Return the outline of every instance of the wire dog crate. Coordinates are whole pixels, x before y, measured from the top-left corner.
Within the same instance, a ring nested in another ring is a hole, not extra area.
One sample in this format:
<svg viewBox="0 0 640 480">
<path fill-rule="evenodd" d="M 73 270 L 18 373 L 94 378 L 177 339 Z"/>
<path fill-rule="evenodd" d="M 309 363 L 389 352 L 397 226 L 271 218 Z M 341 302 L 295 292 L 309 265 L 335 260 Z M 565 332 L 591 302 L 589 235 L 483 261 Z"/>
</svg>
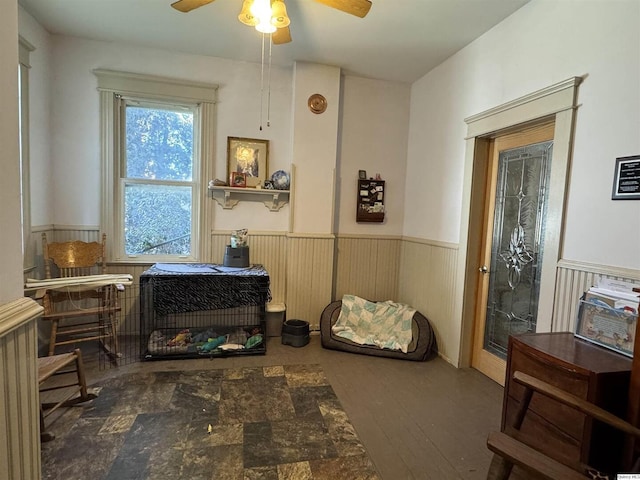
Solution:
<svg viewBox="0 0 640 480">
<path fill-rule="evenodd" d="M 266 322 L 265 305 L 270 300 L 269 275 L 261 265 L 244 268 L 236 268 L 205 264 L 156 264 L 140 276 L 140 340 L 139 349 L 142 359 L 193 358 L 233 355 L 266 354 Z"/>
</svg>

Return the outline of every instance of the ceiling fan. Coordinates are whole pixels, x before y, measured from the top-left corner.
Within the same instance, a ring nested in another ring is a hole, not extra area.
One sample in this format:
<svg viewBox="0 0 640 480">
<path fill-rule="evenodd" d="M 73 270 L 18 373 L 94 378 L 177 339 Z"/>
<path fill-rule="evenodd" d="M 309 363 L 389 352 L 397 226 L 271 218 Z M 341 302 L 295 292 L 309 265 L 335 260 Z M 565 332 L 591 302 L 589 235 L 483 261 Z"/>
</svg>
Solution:
<svg viewBox="0 0 640 480">
<path fill-rule="evenodd" d="M 291 36 L 289 28 L 289 22 L 283 0 L 244 0 L 242 10 L 238 17 L 241 22 L 251 26 L 255 26 L 258 31 L 272 34 L 272 40 L 274 44 L 282 44 L 291 42 Z M 366 16 L 372 5 L 370 0 L 314 0 L 325 5 L 362 18 Z M 185 13 L 205 5 L 213 2 L 215 0 L 178 0 L 171 4 L 174 9 Z M 266 4 L 269 12 L 266 23 L 262 24 L 262 19 L 255 15 L 253 8 L 254 4 Z"/>
</svg>

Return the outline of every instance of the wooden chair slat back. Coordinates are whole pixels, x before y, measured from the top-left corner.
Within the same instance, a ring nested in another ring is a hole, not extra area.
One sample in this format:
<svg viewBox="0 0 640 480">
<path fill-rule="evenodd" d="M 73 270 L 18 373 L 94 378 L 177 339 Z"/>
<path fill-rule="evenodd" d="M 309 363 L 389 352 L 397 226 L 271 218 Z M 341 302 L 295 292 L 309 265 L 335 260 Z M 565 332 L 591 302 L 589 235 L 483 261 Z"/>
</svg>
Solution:
<svg viewBox="0 0 640 480">
<path fill-rule="evenodd" d="M 43 255 L 45 266 L 45 278 L 49 279 L 52 278 L 51 263 L 55 264 L 59 270 L 60 277 L 81 276 L 106 273 L 106 234 L 102 234 L 102 242 L 87 242 L 77 241 L 48 243 L 45 232 L 42 234 L 43 250 Z"/>
</svg>

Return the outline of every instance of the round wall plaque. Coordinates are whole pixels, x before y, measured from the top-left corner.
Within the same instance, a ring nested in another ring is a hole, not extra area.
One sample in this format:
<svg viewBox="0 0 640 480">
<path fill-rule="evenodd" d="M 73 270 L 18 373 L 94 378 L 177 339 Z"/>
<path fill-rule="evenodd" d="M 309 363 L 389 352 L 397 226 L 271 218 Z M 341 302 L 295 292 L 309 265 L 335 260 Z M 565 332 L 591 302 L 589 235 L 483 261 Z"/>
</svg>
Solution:
<svg viewBox="0 0 640 480">
<path fill-rule="evenodd" d="M 321 114 L 326 110 L 327 106 L 327 102 L 326 98 L 322 95 L 317 93 L 310 96 L 308 100 L 308 106 L 311 112 L 317 114 Z"/>
</svg>

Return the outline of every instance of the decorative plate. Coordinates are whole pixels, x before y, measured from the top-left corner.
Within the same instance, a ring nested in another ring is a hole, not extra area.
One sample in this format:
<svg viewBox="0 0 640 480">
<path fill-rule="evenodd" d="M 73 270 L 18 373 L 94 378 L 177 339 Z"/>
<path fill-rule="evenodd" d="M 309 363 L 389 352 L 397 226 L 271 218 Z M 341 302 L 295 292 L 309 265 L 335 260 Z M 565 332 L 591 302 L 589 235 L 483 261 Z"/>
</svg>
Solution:
<svg viewBox="0 0 640 480">
<path fill-rule="evenodd" d="M 280 190 L 288 190 L 290 186 L 290 178 L 288 173 L 282 170 L 278 170 L 272 174 L 271 180 L 275 189 Z"/>
<path fill-rule="evenodd" d="M 326 110 L 327 106 L 327 102 L 326 98 L 322 95 L 317 93 L 310 96 L 308 100 L 308 106 L 311 112 L 317 114 L 321 114 Z"/>
</svg>

